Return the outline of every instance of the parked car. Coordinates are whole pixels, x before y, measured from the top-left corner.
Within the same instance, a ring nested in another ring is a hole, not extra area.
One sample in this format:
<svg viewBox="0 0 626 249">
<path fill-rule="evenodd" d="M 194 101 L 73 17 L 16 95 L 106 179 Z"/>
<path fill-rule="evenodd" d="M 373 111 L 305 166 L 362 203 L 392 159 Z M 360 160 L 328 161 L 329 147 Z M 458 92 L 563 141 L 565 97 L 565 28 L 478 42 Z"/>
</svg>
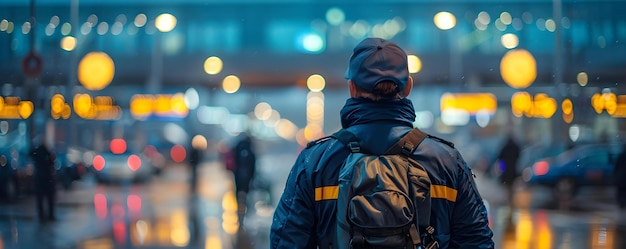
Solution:
<svg viewBox="0 0 626 249">
<path fill-rule="evenodd" d="M 610 186 L 614 184 L 614 167 L 615 161 L 621 149 L 621 144 L 588 144 L 576 146 L 561 153 L 553 157 L 547 157 L 537 161 L 529 168 L 524 169 L 522 175 L 523 180 L 530 184 L 538 184 L 552 187 L 562 197 L 572 196 L 580 187 L 589 186 Z"/>
<path fill-rule="evenodd" d="M 94 171 L 96 179 L 100 182 L 105 182 L 109 183 L 114 182 L 122 183 L 129 182 L 144 182 L 150 179 L 155 173 L 155 168 L 149 161 L 147 157 L 140 153 L 125 152 L 121 153 L 104 152 L 98 154 L 94 157 L 92 167 Z"/>
</svg>

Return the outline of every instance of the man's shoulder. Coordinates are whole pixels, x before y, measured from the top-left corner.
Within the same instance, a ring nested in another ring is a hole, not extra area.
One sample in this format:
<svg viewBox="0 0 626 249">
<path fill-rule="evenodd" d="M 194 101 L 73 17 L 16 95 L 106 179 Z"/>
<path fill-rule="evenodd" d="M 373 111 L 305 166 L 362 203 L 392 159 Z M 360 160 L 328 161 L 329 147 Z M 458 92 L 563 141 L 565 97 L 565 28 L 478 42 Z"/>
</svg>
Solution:
<svg viewBox="0 0 626 249">
<path fill-rule="evenodd" d="M 319 146 L 324 144 L 329 141 L 333 140 L 334 138 L 331 134 L 330 136 L 326 136 L 312 141 L 308 142 L 305 148 L 306 149 L 310 149 L 314 147 L 319 147 Z"/>
<path fill-rule="evenodd" d="M 452 142 L 437 136 L 430 134 L 428 134 L 427 137 L 436 142 L 439 144 L 441 144 L 445 145 L 451 149 L 455 149 L 456 150 L 454 143 Z"/>
</svg>

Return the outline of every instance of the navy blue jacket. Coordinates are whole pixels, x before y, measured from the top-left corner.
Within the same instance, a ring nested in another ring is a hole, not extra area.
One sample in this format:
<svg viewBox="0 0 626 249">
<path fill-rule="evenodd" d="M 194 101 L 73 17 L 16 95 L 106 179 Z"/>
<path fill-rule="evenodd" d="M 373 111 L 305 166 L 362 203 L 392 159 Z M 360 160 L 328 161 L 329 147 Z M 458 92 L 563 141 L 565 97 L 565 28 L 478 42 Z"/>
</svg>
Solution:
<svg viewBox="0 0 626 249">
<path fill-rule="evenodd" d="M 335 233 L 336 200 L 338 192 L 338 173 L 344 160 L 350 152 L 340 141 L 330 136 L 310 143 L 299 155 L 288 177 L 284 191 L 274 213 L 270 236 L 271 248 L 331 248 Z M 473 179 L 473 174 L 453 144 L 437 137 L 429 136 L 419 145 L 414 154 L 414 159 L 424 165 L 427 170 L 432 183 L 431 190 L 431 224 L 435 229 L 435 238 L 440 242 L 440 248 L 494 248 L 493 234 L 488 224 L 487 211 Z M 415 116 L 412 102 L 408 99 L 380 102 L 375 102 L 362 98 L 352 98 L 347 100 L 341 112 L 342 127 L 354 133 L 374 154 L 382 154 L 405 134 L 412 129 Z"/>
</svg>

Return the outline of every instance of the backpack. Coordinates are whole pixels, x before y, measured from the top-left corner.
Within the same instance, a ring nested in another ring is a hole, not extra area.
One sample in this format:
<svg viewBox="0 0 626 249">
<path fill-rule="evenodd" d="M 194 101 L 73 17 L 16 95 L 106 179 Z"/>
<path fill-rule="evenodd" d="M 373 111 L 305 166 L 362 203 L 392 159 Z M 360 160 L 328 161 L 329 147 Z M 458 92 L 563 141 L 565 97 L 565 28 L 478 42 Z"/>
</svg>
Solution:
<svg viewBox="0 0 626 249">
<path fill-rule="evenodd" d="M 415 127 L 382 155 L 372 155 L 354 134 L 344 129 L 332 135 L 343 143 L 351 152 L 341 167 L 339 175 L 339 186 L 337 204 L 337 235 L 336 248 L 438 248 L 438 244 L 433 237 L 434 228 L 429 225 L 430 215 L 430 180 L 424 166 L 410 157 L 414 151 L 427 135 Z"/>
</svg>

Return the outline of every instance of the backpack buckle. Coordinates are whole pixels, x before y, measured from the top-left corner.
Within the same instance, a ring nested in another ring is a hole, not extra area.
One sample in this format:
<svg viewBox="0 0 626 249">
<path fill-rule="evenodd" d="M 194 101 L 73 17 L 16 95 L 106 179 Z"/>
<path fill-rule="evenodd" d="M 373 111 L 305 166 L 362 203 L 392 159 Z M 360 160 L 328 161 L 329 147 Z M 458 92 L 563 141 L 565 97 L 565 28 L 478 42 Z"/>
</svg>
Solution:
<svg viewBox="0 0 626 249">
<path fill-rule="evenodd" d="M 356 153 L 360 152 L 361 148 L 359 143 L 357 142 L 351 142 L 348 144 L 348 148 L 352 151 L 350 152 Z"/>
<path fill-rule="evenodd" d="M 408 142 L 407 142 L 405 143 L 404 143 L 401 149 L 401 151 L 403 154 L 408 156 L 411 155 L 415 148 L 415 147 L 412 143 Z"/>
</svg>

